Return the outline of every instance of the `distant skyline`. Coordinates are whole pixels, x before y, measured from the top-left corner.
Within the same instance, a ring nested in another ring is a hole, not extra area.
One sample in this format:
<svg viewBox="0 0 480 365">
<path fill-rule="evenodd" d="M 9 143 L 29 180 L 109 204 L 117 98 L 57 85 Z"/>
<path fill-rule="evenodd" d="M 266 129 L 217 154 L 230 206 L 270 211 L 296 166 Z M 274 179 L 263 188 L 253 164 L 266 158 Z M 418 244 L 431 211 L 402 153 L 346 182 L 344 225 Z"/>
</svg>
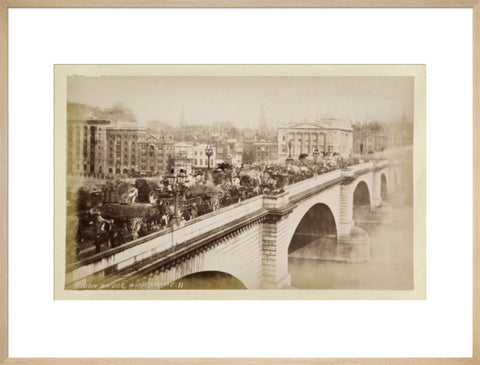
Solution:
<svg viewBox="0 0 480 365">
<path fill-rule="evenodd" d="M 221 121 L 229 121 L 240 127 L 255 128 L 259 126 L 262 106 L 266 120 L 274 127 L 278 123 L 312 121 L 327 115 L 353 123 L 373 121 L 388 122 L 400 121 L 404 115 L 408 121 L 413 121 L 414 81 L 412 77 L 161 77 L 157 76 L 149 77 L 112 76 L 95 77 L 73 76 L 67 78 L 67 102 L 86 104 L 95 107 L 110 108 L 115 104 L 121 102 L 135 114 L 140 125 L 150 121 L 157 120 L 178 126 L 182 115 L 187 124 L 208 124 Z"/>
</svg>

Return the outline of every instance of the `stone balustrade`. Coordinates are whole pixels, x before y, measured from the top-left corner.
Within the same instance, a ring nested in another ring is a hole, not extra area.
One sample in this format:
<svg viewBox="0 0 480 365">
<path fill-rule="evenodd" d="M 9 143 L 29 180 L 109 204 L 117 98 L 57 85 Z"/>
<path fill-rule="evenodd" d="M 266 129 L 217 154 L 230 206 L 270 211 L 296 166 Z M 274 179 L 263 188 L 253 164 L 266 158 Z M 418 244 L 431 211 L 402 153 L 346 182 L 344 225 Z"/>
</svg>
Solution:
<svg viewBox="0 0 480 365">
<path fill-rule="evenodd" d="M 302 193 L 305 191 L 310 189 L 341 177 L 341 170 L 335 170 L 330 172 L 319 175 L 313 176 L 313 177 L 285 187 L 285 191 L 287 191 L 291 197 L 292 196 Z"/>
</svg>

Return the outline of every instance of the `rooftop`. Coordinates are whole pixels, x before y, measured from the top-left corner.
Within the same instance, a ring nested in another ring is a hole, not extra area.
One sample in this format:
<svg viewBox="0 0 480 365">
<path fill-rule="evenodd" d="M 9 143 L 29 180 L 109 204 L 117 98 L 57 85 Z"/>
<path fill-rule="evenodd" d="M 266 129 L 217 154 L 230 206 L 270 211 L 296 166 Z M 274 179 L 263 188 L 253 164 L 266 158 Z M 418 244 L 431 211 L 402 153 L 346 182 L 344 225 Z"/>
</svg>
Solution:
<svg viewBox="0 0 480 365">
<path fill-rule="evenodd" d="M 316 129 L 331 130 L 336 129 L 342 130 L 353 131 L 352 125 L 348 122 L 340 119 L 332 118 L 321 118 L 316 120 L 312 122 L 296 122 L 284 124 L 278 127 L 283 129 L 287 128 L 310 129 Z"/>
</svg>

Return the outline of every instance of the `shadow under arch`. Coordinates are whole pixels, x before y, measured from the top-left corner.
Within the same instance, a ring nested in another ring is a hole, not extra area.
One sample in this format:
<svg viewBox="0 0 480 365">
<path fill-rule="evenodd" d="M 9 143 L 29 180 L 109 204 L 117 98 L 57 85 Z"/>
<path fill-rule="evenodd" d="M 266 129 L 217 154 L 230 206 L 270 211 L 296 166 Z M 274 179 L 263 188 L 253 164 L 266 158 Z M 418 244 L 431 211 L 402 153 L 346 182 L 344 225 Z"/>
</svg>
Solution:
<svg viewBox="0 0 480 365">
<path fill-rule="evenodd" d="M 288 248 L 288 255 L 315 241 L 327 237 L 337 240 L 337 232 L 335 218 L 330 208 L 326 204 L 318 203 L 311 207 L 303 217 L 299 223 L 292 238 Z"/>
<path fill-rule="evenodd" d="M 360 181 L 355 188 L 354 192 L 353 193 L 353 209 L 364 206 L 371 206 L 371 199 L 369 190 L 368 186 L 365 181 Z"/>
<path fill-rule="evenodd" d="M 353 218 L 356 224 L 364 223 L 370 221 L 372 208 L 370 193 L 367 185 L 364 181 L 360 181 L 355 188 L 353 194 Z"/>
<path fill-rule="evenodd" d="M 232 275 L 222 271 L 201 271 L 199 272 L 193 273 L 180 278 L 174 281 L 162 289 L 175 289 L 179 290 L 184 289 L 197 290 L 213 290 L 224 289 L 228 290 L 235 289 L 248 289 L 239 279 Z"/>
</svg>

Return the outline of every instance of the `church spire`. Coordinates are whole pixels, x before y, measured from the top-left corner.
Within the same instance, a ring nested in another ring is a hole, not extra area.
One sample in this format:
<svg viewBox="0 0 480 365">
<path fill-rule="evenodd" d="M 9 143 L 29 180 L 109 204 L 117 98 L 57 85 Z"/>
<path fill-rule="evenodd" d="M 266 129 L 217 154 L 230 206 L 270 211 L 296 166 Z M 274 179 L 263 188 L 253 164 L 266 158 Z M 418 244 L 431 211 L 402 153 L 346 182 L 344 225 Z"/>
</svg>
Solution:
<svg viewBox="0 0 480 365">
<path fill-rule="evenodd" d="M 179 123 L 182 128 L 186 126 L 186 121 L 185 117 L 184 106 L 182 105 L 180 121 Z"/>
</svg>

